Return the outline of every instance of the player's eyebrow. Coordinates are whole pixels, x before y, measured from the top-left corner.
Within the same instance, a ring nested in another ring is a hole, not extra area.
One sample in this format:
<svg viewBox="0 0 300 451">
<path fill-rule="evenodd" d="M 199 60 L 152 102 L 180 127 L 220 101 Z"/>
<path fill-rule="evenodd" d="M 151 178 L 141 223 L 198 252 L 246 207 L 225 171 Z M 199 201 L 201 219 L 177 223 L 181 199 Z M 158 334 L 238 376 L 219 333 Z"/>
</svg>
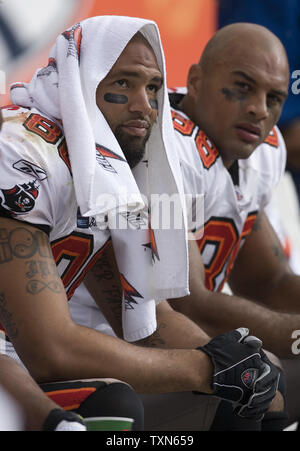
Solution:
<svg viewBox="0 0 300 451">
<path fill-rule="evenodd" d="M 242 71 L 235 71 L 231 73 L 234 75 L 236 75 L 242 77 L 248 81 L 254 84 L 257 84 L 257 82 L 250 76 L 244 72 Z M 276 94 L 286 99 L 288 96 L 289 95 L 287 91 L 279 90 L 274 89 L 273 91 L 272 89 L 272 93 Z"/>
<path fill-rule="evenodd" d="M 153 77 L 151 81 L 156 83 L 161 86 L 162 86 L 163 82 L 163 77 L 161 76 L 156 76 L 154 77 Z"/>
<path fill-rule="evenodd" d="M 130 77 L 139 78 L 140 76 L 140 74 L 138 72 L 125 70 L 121 70 L 114 73 L 112 71 L 111 76 L 114 77 Z M 151 80 L 151 82 L 154 82 L 160 85 L 160 87 L 163 83 L 163 77 L 160 75 L 155 75 Z"/>
<path fill-rule="evenodd" d="M 232 74 L 235 75 L 245 78 L 246 80 L 252 83 L 256 84 L 256 81 L 251 77 L 249 75 L 242 71 L 233 71 Z"/>
</svg>

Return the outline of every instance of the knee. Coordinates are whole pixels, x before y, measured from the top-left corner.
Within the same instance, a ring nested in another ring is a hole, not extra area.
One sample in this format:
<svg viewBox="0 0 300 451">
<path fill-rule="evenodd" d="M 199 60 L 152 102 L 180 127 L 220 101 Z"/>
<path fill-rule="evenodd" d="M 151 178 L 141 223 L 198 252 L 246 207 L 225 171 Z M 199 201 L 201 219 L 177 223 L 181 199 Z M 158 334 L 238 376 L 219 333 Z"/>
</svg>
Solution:
<svg viewBox="0 0 300 451">
<path fill-rule="evenodd" d="M 108 383 L 100 381 L 96 385 L 96 390 L 82 403 L 77 411 L 83 418 L 100 416 L 121 417 L 132 418 L 134 421 L 133 426 L 133 430 L 143 430 L 144 426 L 144 410 L 142 402 L 140 398 L 134 390 L 128 385 L 119 381 Z"/>
</svg>

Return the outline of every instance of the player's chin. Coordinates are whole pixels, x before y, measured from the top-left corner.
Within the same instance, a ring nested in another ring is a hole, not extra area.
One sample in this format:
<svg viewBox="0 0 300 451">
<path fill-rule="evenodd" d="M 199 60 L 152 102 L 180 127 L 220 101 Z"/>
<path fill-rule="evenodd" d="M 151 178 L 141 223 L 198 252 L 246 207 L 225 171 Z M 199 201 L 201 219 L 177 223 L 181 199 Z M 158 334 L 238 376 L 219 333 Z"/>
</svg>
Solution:
<svg viewBox="0 0 300 451">
<path fill-rule="evenodd" d="M 240 143 L 236 146 L 235 151 L 235 158 L 238 159 L 248 159 L 255 151 L 259 146 L 261 143 L 254 144 Z"/>
<path fill-rule="evenodd" d="M 145 152 L 146 144 L 149 138 L 149 135 L 142 137 L 134 136 L 123 133 L 116 134 L 116 136 L 120 146 L 122 149 L 126 159 L 131 169 L 137 166 L 139 162 L 144 158 Z"/>
<path fill-rule="evenodd" d="M 123 151 L 127 161 L 131 169 L 135 168 L 143 159 L 145 155 L 145 143 L 142 143 L 142 145 L 136 146 L 131 145 L 124 148 Z"/>
</svg>

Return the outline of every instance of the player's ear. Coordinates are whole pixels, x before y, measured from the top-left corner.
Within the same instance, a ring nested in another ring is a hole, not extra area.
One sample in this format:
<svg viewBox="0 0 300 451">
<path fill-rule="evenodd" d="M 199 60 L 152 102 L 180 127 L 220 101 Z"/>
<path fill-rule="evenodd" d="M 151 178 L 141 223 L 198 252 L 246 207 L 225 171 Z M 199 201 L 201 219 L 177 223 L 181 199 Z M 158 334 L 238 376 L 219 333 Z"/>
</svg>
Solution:
<svg viewBox="0 0 300 451">
<path fill-rule="evenodd" d="M 202 79 L 202 72 L 201 67 L 197 64 L 193 64 L 190 68 L 188 73 L 187 86 L 189 95 L 194 98 L 197 98 L 201 85 Z"/>
</svg>

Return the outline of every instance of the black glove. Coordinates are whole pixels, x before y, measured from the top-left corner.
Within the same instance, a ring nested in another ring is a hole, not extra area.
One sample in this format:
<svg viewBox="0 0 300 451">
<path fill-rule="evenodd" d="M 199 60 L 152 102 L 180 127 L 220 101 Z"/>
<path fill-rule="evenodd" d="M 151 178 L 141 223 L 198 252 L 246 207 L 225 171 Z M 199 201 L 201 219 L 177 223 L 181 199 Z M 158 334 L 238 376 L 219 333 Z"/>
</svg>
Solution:
<svg viewBox="0 0 300 451">
<path fill-rule="evenodd" d="M 211 357 L 214 367 L 214 371 L 212 383 L 213 395 L 225 400 L 231 401 L 234 406 L 234 410 L 239 416 L 260 421 L 268 409 L 276 393 L 279 379 L 279 371 L 269 360 L 261 349 L 262 343 L 258 338 L 250 336 L 248 329 L 241 328 L 218 336 L 211 340 L 207 345 L 198 348 Z"/>
</svg>

